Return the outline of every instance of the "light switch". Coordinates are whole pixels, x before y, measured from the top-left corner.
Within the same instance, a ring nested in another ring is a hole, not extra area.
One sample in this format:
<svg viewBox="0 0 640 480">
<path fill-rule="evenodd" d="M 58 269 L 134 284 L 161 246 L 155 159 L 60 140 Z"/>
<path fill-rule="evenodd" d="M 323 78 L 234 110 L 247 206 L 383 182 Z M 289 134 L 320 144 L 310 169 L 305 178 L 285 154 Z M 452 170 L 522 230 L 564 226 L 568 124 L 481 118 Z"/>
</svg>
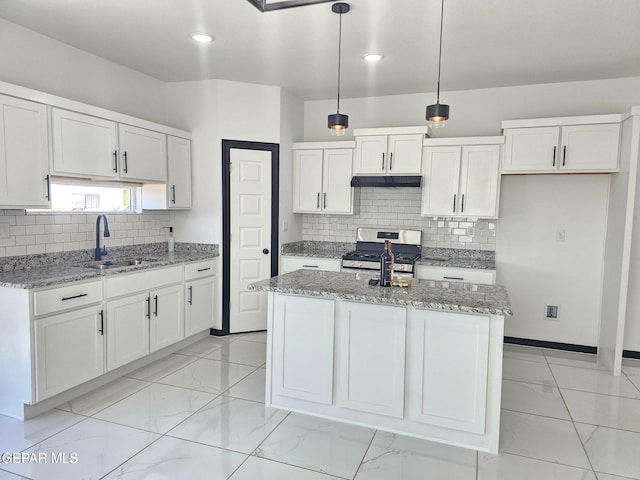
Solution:
<svg viewBox="0 0 640 480">
<path fill-rule="evenodd" d="M 560 229 L 556 231 L 556 242 L 565 242 L 565 230 L 561 229 Z"/>
<path fill-rule="evenodd" d="M 288 230 L 288 223 L 287 221 L 283 221 L 282 224 L 282 232 L 287 232 Z"/>
</svg>

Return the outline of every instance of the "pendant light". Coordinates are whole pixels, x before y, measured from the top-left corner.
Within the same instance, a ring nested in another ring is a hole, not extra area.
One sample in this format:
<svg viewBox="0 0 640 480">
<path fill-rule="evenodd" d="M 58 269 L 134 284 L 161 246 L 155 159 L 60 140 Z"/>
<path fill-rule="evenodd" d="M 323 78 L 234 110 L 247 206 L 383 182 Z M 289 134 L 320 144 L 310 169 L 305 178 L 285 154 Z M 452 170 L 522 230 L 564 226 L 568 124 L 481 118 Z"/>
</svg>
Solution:
<svg viewBox="0 0 640 480">
<path fill-rule="evenodd" d="M 443 20 L 444 0 L 441 0 L 441 7 L 440 35 L 439 46 L 438 75 L 437 88 L 437 99 L 435 104 L 429 105 L 426 108 L 426 119 L 431 128 L 440 128 L 445 126 L 445 124 L 449 117 L 449 105 L 439 103 L 440 82 L 441 68 L 442 44 Z"/>
<path fill-rule="evenodd" d="M 340 113 L 340 88 L 341 66 L 341 45 L 342 23 L 342 14 L 349 12 L 350 8 L 349 4 L 341 2 L 332 5 L 332 12 L 339 14 L 340 19 L 339 26 L 338 58 L 337 95 L 337 113 L 328 115 L 328 127 L 332 135 L 337 136 L 342 136 L 345 134 L 348 127 L 348 115 Z"/>
</svg>

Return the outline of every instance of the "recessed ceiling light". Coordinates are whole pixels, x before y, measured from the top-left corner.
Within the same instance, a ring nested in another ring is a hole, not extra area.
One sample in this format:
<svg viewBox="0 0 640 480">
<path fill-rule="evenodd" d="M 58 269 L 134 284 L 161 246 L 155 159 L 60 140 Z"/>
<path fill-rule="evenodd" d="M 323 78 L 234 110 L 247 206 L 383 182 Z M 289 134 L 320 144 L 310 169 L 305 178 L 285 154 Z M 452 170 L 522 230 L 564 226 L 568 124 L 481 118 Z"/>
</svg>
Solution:
<svg viewBox="0 0 640 480">
<path fill-rule="evenodd" d="M 383 59 L 384 57 L 383 55 L 374 53 L 367 53 L 369 54 L 364 54 L 362 57 L 365 61 L 370 62 L 377 62 Z"/>
<path fill-rule="evenodd" d="M 202 32 L 195 32 L 190 34 L 191 38 L 195 41 L 201 43 L 209 43 L 213 41 L 213 37 L 210 34 Z"/>
</svg>

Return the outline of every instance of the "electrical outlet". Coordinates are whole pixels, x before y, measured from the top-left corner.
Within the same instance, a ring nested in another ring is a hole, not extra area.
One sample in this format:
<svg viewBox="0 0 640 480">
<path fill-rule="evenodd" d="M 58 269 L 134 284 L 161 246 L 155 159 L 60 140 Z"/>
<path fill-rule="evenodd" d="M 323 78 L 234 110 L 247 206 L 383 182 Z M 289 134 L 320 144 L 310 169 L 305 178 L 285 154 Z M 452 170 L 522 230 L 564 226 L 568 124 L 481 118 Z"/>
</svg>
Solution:
<svg viewBox="0 0 640 480">
<path fill-rule="evenodd" d="M 566 234 L 565 230 L 561 229 L 560 229 L 556 231 L 556 242 L 565 242 Z"/>
<path fill-rule="evenodd" d="M 0 238 L 1 238 L 5 239 L 10 237 L 10 225 L 7 223 L 0 223 Z"/>
<path fill-rule="evenodd" d="M 553 305 L 547 304 L 546 306 L 545 304 L 544 319 L 547 320 L 559 321 L 560 309 L 560 305 Z"/>
</svg>

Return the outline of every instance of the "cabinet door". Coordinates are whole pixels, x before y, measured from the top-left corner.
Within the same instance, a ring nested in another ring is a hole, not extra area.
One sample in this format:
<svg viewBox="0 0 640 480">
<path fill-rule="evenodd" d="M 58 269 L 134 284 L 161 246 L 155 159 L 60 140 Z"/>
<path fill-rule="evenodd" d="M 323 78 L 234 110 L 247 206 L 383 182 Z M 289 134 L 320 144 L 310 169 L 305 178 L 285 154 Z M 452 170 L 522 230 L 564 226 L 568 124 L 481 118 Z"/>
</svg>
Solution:
<svg viewBox="0 0 640 480">
<path fill-rule="evenodd" d="M 273 308 L 272 395 L 290 397 L 331 405 L 333 397 L 334 320 L 335 301 L 331 300 L 276 294 Z"/>
<path fill-rule="evenodd" d="M 203 331 L 213 327 L 214 325 L 215 285 L 216 287 L 215 277 L 210 277 L 191 282 L 186 284 L 186 296 L 185 321 L 185 336 L 189 336 Z"/>
<path fill-rule="evenodd" d="M 354 175 L 367 174 L 373 174 L 382 175 L 386 173 L 388 164 L 387 147 L 387 135 L 381 135 L 377 136 L 366 136 L 356 137 L 356 156 L 354 166 Z"/>
<path fill-rule="evenodd" d="M 44 105 L 16 98 L 0 95 L 0 206 L 48 207 L 50 205 L 47 178 L 49 172 L 47 120 L 46 109 Z"/>
<path fill-rule="evenodd" d="M 499 182 L 500 178 L 500 145 L 484 145 L 482 146 L 465 146 L 462 150 L 462 157 L 460 183 L 460 196 L 459 215 L 469 217 L 492 218 L 497 217 L 498 211 Z"/>
<path fill-rule="evenodd" d="M 171 136 L 167 136 L 168 174 L 168 193 L 169 197 L 168 202 L 169 208 L 174 208 L 178 209 L 191 208 L 192 204 L 191 187 L 192 180 L 191 175 L 191 140 Z"/>
<path fill-rule="evenodd" d="M 615 171 L 618 167 L 618 163 L 620 136 L 620 124 L 597 124 L 593 125 L 567 126 L 562 128 L 562 145 L 561 160 L 559 158 L 560 170 L 567 171 Z"/>
<path fill-rule="evenodd" d="M 156 290 L 150 293 L 151 300 L 150 301 L 152 310 L 150 319 L 149 342 L 149 350 L 152 352 L 177 342 L 185 337 L 184 321 L 184 311 L 183 288 L 181 284 Z"/>
<path fill-rule="evenodd" d="M 422 310 L 415 310 L 412 315 L 410 324 L 411 358 L 412 371 L 411 376 L 410 410 L 409 415 L 413 421 L 481 434 L 485 433 L 490 318 L 485 316 Z"/>
<path fill-rule="evenodd" d="M 460 202 L 458 192 L 460 173 L 460 167 L 461 147 L 434 147 L 425 149 L 425 158 L 423 163 L 422 216 L 453 216 L 457 214 Z"/>
<path fill-rule="evenodd" d="M 121 161 L 120 177 L 133 180 L 156 182 L 167 182 L 167 174 L 166 135 L 161 133 L 124 124 L 118 124 L 118 133 Z"/>
<path fill-rule="evenodd" d="M 294 162 L 293 209 L 294 212 L 308 213 L 317 213 L 321 211 L 323 159 L 323 150 L 318 149 L 316 150 L 298 150 L 294 151 Z"/>
<path fill-rule="evenodd" d="M 339 259 L 308 257 L 281 256 L 280 274 L 286 273 L 300 269 L 306 269 L 330 271 L 338 272 L 341 271 L 341 260 Z"/>
<path fill-rule="evenodd" d="M 96 177 L 107 177 L 111 178 L 117 176 L 120 167 L 117 163 L 117 131 L 115 122 L 69 111 L 52 108 L 53 166 L 53 173 L 61 175 L 78 175 Z"/>
<path fill-rule="evenodd" d="M 351 185 L 352 174 L 353 154 L 351 149 L 328 149 L 324 150 L 323 175 L 322 173 L 323 182 L 322 209 L 324 213 L 349 214 L 353 213 L 353 189 Z"/>
<path fill-rule="evenodd" d="M 421 165 L 423 146 L 423 135 L 419 134 L 413 134 L 409 135 L 390 135 L 388 139 L 388 153 L 389 157 L 387 170 L 389 174 L 401 174 L 405 175 L 409 174 L 418 175 L 421 173 Z"/>
<path fill-rule="evenodd" d="M 557 169 L 559 154 L 558 148 L 560 132 L 560 127 L 534 127 L 530 128 L 505 129 L 505 157 L 502 173 L 539 172 L 553 172 Z"/>
<path fill-rule="evenodd" d="M 106 330 L 107 338 L 107 370 L 111 370 L 149 354 L 149 320 L 151 312 L 149 293 L 143 293 L 107 302 Z"/>
<path fill-rule="evenodd" d="M 96 306 L 35 320 L 36 368 L 36 399 L 40 401 L 98 376 L 104 373 L 104 359 L 103 312 L 100 306 Z"/>
<path fill-rule="evenodd" d="M 338 320 L 337 346 L 338 366 L 337 401 L 340 406 L 361 411 L 400 418 L 404 417 L 405 342 L 406 334 L 406 308 L 347 302 L 343 302 L 339 307 Z"/>
</svg>

